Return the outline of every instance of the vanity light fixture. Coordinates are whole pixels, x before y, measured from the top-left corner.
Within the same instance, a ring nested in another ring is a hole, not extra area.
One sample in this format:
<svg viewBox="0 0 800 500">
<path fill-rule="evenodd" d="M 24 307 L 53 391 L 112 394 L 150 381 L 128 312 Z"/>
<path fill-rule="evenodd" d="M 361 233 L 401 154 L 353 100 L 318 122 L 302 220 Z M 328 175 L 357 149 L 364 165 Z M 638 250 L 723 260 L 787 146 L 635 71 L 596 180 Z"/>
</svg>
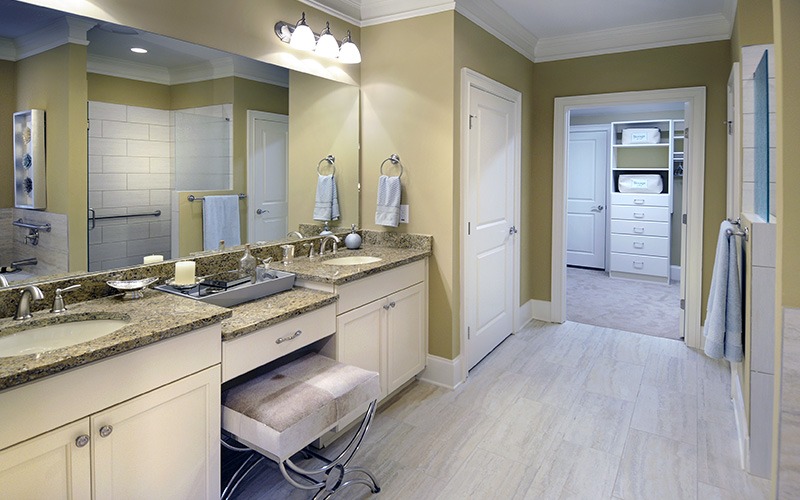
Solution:
<svg viewBox="0 0 800 500">
<path fill-rule="evenodd" d="M 144 54 L 148 53 L 148 50 L 144 48 L 138 47 L 133 47 L 129 49 L 131 50 L 131 51 L 138 54 Z"/>
<path fill-rule="evenodd" d="M 359 49 L 352 40 L 349 29 L 347 35 L 341 42 L 341 47 L 331 32 L 329 21 L 320 35 L 316 35 L 307 24 L 304 12 L 296 26 L 282 21 L 275 23 L 274 31 L 280 40 L 296 49 L 307 51 L 312 51 L 316 54 L 329 59 L 336 59 L 345 64 L 356 64 L 361 62 L 361 55 Z"/>
</svg>

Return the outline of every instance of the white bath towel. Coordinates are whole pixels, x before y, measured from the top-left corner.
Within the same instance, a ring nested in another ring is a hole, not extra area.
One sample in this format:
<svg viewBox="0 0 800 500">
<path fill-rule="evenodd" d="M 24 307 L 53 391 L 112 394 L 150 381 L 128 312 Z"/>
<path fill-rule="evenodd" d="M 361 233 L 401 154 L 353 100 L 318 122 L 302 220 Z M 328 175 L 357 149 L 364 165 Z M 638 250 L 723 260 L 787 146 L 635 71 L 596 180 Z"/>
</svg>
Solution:
<svg viewBox="0 0 800 500">
<path fill-rule="evenodd" d="M 319 175 L 318 178 L 313 219 L 321 221 L 330 221 L 339 219 L 340 213 L 335 176 L 333 175 Z"/>
<path fill-rule="evenodd" d="M 377 206 L 375 220 L 375 224 L 380 225 L 394 227 L 398 226 L 400 217 L 401 185 L 399 176 L 392 176 L 380 175 L 379 180 L 377 198 Z"/>
<path fill-rule="evenodd" d="M 723 221 L 720 228 L 704 327 L 705 345 L 704 351 L 710 358 L 724 358 L 730 361 L 738 362 L 743 360 L 742 315 L 742 298 L 741 293 L 738 260 L 738 248 L 740 244 L 736 236 L 727 234 L 728 230 L 735 231 L 734 225 L 727 221 Z"/>
<path fill-rule="evenodd" d="M 239 200 L 238 195 L 222 195 L 220 196 L 205 196 L 203 203 L 203 236 L 204 250 L 216 250 L 219 246 L 220 240 L 224 240 L 226 246 L 233 246 L 241 244 L 240 237 Z"/>
</svg>

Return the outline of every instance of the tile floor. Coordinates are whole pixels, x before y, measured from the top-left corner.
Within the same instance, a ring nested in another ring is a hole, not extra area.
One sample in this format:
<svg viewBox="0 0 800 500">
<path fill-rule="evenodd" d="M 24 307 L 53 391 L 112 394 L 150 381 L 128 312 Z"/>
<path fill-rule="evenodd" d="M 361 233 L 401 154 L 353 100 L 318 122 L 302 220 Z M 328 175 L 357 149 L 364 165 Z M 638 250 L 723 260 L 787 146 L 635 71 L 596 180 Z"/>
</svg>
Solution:
<svg viewBox="0 0 800 500">
<path fill-rule="evenodd" d="M 567 498 L 606 499 L 767 499 L 770 482 L 740 470 L 734 417 L 730 399 L 730 373 L 725 364 L 711 360 L 678 341 L 569 322 L 561 325 L 536 322 L 509 338 L 470 372 L 469 380 L 453 391 L 416 381 L 378 412 L 366 441 L 354 463 L 368 465 L 381 482 L 382 492 L 373 497 L 364 486 L 355 486 L 342 492 L 337 498 L 358 499 L 556 499 Z M 312 495 L 289 487 L 271 463 L 241 485 L 236 499 L 308 498 Z"/>
</svg>

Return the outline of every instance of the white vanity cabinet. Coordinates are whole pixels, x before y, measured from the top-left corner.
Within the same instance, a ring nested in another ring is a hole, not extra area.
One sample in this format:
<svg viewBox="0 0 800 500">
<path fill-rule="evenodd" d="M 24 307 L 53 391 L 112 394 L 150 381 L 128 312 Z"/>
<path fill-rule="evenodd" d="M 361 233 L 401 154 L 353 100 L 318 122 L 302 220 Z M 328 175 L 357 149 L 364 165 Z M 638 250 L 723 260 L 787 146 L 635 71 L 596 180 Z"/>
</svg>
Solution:
<svg viewBox="0 0 800 500">
<path fill-rule="evenodd" d="M 146 498 L 155 495 L 164 498 L 219 498 L 220 354 L 220 326 L 214 325 L 11 389 L 0 393 L 0 418 L 9 424 L 0 431 L 0 492 L 4 498 Z"/>
</svg>

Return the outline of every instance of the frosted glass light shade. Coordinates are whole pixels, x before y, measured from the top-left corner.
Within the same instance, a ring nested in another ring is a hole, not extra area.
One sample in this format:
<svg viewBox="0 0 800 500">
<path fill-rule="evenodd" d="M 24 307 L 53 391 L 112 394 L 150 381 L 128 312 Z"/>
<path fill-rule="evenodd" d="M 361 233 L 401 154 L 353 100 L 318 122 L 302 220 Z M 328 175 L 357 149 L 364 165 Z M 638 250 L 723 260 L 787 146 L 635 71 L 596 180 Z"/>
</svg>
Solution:
<svg viewBox="0 0 800 500">
<path fill-rule="evenodd" d="M 321 56 L 329 58 L 336 58 L 339 54 L 339 46 L 337 41 L 332 35 L 328 24 L 327 24 L 316 44 L 315 53 Z"/>
<path fill-rule="evenodd" d="M 316 40 L 313 32 L 307 24 L 305 20 L 305 16 L 303 12 L 302 18 L 298 22 L 292 34 L 290 42 L 290 46 L 298 50 L 313 51 L 316 44 Z"/>
<path fill-rule="evenodd" d="M 342 63 L 349 64 L 357 64 L 361 62 L 361 55 L 359 49 L 352 41 L 350 32 L 348 30 L 347 36 L 343 40 L 339 52 L 339 59 Z"/>
</svg>

